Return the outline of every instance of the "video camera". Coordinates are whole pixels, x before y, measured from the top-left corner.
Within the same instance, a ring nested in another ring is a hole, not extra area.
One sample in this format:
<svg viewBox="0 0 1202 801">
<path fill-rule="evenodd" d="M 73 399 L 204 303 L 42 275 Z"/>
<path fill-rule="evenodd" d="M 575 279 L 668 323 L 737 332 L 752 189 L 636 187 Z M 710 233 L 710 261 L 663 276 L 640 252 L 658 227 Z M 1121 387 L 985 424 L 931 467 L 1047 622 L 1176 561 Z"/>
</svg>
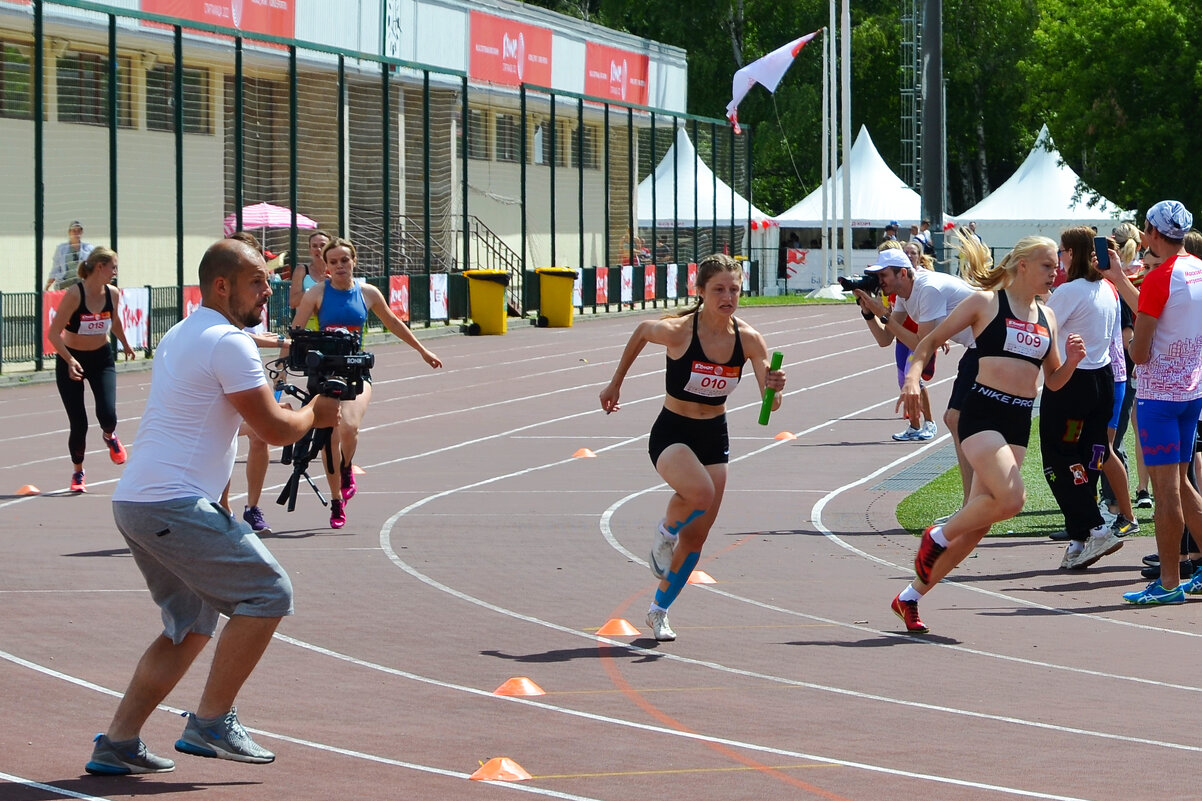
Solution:
<svg viewBox="0 0 1202 801">
<path fill-rule="evenodd" d="M 838 276 L 837 280 L 839 284 L 844 291 L 851 291 L 859 289 L 868 294 L 878 294 L 882 291 L 879 277 L 876 272 L 869 272 L 861 276 Z"/>
<path fill-rule="evenodd" d="M 286 362 L 288 372 L 304 374 L 307 378 L 307 392 L 310 397 L 318 394 L 344 401 L 353 400 L 362 392 L 364 379 L 374 364 L 374 355 L 360 350 L 359 338 L 350 332 L 337 330 L 323 331 L 312 331 L 304 329 L 292 329 L 289 335 L 292 343 Z"/>
<path fill-rule="evenodd" d="M 289 373 L 304 374 L 307 379 L 306 390 L 284 383 L 277 385 L 278 389 L 305 402 L 318 394 L 342 401 L 354 400 L 363 391 L 364 381 L 374 364 L 374 355 L 360 350 L 360 337 L 345 330 L 315 331 L 293 328 L 290 332 L 291 347 L 286 359 L 281 360 Z M 309 463 L 324 451 L 327 472 L 334 472 L 330 443 L 331 428 L 309 430 L 298 442 L 284 448 L 281 463 L 293 466 L 293 473 L 276 502 L 293 511 L 300 480 L 304 479 L 314 491 L 324 506 L 327 501 L 307 473 Z"/>
</svg>

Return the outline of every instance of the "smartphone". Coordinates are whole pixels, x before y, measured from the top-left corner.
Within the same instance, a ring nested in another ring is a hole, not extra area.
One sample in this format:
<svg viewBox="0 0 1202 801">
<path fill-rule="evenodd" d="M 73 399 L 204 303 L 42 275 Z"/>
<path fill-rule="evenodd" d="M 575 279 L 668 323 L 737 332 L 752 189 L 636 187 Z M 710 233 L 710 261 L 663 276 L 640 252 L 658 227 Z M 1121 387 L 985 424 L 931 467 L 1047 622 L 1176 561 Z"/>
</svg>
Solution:
<svg viewBox="0 0 1202 801">
<path fill-rule="evenodd" d="M 1094 236 L 1094 242 L 1095 252 L 1098 263 L 1098 270 L 1104 272 L 1110 268 L 1110 261 L 1108 249 L 1108 238 L 1104 236 Z"/>
</svg>

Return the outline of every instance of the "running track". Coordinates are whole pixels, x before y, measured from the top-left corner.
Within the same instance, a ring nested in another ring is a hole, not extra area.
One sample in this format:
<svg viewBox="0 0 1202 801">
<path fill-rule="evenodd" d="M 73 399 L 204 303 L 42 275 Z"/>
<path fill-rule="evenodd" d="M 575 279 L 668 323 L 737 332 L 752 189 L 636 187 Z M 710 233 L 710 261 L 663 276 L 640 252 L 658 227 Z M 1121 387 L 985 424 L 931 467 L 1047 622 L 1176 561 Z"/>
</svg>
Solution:
<svg viewBox="0 0 1202 801">
<path fill-rule="evenodd" d="M 763 429 L 751 387 L 738 390 L 730 405 L 733 462 L 726 501 L 700 566 L 718 583 L 687 588 L 671 613 L 678 642 L 656 645 L 642 619 L 655 582 L 644 565 L 652 526 L 664 508 L 665 491 L 645 456 L 646 434 L 662 399 L 662 351 L 646 350 L 625 382 L 621 411 L 606 417 L 596 401 L 638 316 L 594 318 L 569 329 L 519 328 L 502 337 L 445 337 L 429 342 L 448 367 L 433 373 L 403 345 L 377 347 L 375 395 L 356 460 L 365 470 L 344 531 L 335 532 L 307 487 L 292 515 L 272 503 L 288 468 L 272 465 L 264 509 L 276 532 L 267 542 L 294 579 L 297 607 L 239 698 L 240 717 L 278 758 L 272 766 L 248 766 L 176 755 L 171 749 L 204 678 L 209 650 L 143 732 L 151 750 L 178 758 L 174 774 L 105 780 L 82 774 L 93 734 L 103 729 L 142 649 L 159 629 L 158 616 L 112 522 L 108 499 L 120 469 L 109 463 L 92 428 L 88 495 L 66 496 L 65 418 L 52 383 L 0 391 L 0 418 L 7 435 L 0 496 L 0 801 L 153 796 L 158 799 L 714 799 L 1135 799 L 1190 794 L 1202 747 L 1196 722 L 1199 601 L 1161 609 L 1127 609 L 1120 601 L 1149 542 L 1137 542 L 1084 574 L 1059 573 L 1057 545 L 1036 539 L 991 540 L 922 606 L 931 636 L 905 636 L 887 604 L 908 581 L 916 540 L 896 527 L 893 509 L 903 494 L 873 488 L 947 440 L 925 445 L 889 441 L 899 426 L 892 352 L 875 347 L 854 312 L 838 307 L 749 308 L 742 316 L 785 353 L 790 384 L 782 408 Z M 134 457 L 150 373 L 122 372 L 119 381 L 120 432 Z M 508 756 L 535 776 L 527 782 L 485 783 L 467 779 L 484 760 Z M 492 694 L 513 676 L 528 676 L 547 692 L 531 699 Z M 595 630 L 611 618 L 627 618 L 641 636 L 599 639 Z M 942 358 L 933 399 L 942 409 L 958 352 Z M 36 499 L 11 495 L 27 482 L 43 488 Z M 782 429 L 798 434 L 795 442 L 772 439 Z M 572 458 L 583 447 L 597 458 Z"/>
</svg>

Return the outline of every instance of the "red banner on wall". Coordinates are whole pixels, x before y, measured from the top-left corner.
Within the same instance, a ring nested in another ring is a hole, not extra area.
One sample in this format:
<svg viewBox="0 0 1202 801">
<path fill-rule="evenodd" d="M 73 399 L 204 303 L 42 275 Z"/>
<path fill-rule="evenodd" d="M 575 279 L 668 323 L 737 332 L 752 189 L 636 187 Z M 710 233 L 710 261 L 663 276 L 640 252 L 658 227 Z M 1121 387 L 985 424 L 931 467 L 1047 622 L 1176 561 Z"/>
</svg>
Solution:
<svg viewBox="0 0 1202 801">
<path fill-rule="evenodd" d="M 389 307 L 402 321 L 409 322 L 409 275 L 392 275 L 389 279 Z"/>
<path fill-rule="evenodd" d="M 648 103 L 648 86 L 649 56 L 589 42 L 586 46 L 585 94 L 597 97 L 644 105 Z"/>
<path fill-rule="evenodd" d="M 293 39 L 295 32 L 295 0 L 140 0 L 140 10 L 149 13 L 171 16 L 190 21 L 232 28 L 248 33 L 257 33 Z"/>
<path fill-rule="evenodd" d="M 515 86 L 524 83 L 550 87 L 552 79 L 552 30 L 526 24 L 476 11 L 471 11 L 469 70 L 470 77 L 480 80 Z"/>
</svg>

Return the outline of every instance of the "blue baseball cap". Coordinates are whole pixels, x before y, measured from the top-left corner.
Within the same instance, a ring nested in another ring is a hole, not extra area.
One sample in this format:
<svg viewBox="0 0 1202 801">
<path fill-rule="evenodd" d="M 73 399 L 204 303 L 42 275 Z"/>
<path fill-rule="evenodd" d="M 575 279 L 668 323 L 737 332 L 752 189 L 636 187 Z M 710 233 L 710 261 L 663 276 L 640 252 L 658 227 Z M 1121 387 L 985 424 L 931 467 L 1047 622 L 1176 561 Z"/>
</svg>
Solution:
<svg viewBox="0 0 1202 801">
<path fill-rule="evenodd" d="M 1162 236 L 1168 239 L 1178 241 L 1183 240 L 1186 233 L 1192 228 L 1193 216 L 1181 202 L 1173 200 L 1163 200 L 1152 206 L 1146 214 L 1146 223 L 1154 227 Z"/>
</svg>

